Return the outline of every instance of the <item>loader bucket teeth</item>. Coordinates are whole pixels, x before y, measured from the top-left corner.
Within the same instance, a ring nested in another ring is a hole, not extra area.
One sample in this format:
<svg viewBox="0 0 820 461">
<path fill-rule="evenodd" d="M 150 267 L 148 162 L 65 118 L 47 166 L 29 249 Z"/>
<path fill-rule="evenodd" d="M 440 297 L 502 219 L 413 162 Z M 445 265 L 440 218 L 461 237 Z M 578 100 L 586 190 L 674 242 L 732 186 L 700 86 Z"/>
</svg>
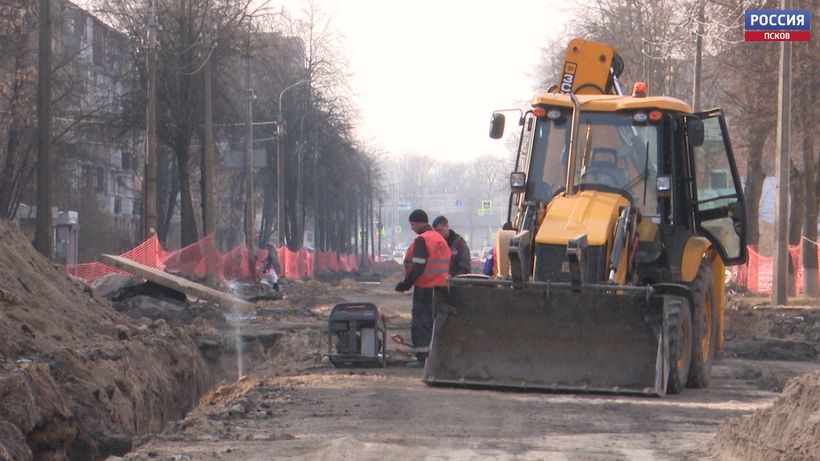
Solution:
<svg viewBox="0 0 820 461">
<path fill-rule="evenodd" d="M 543 290 L 533 289 L 514 290 L 508 287 L 451 286 L 448 304 L 437 303 L 431 351 L 424 370 L 424 380 L 427 384 L 522 389 L 664 395 L 666 390 L 668 345 L 665 334 L 664 298 L 637 291 L 595 291 L 573 292 L 571 288 Z"/>
</svg>

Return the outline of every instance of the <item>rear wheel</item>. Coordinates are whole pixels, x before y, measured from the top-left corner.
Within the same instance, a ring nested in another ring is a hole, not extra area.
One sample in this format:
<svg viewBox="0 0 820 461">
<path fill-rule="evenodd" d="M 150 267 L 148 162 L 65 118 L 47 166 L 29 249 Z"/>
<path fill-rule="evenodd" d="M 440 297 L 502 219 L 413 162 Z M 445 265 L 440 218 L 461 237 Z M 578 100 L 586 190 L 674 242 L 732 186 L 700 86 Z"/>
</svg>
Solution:
<svg viewBox="0 0 820 461">
<path fill-rule="evenodd" d="M 692 321 L 688 303 L 685 299 L 669 297 L 665 303 L 668 321 L 667 325 L 669 340 L 669 374 L 667 388 L 667 394 L 679 394 L 686 385 L 692 357 Z"/>
<path fill-rule="evenodd" d="M 697 274 L 690 286 L 694 303 L 692 311 L 693 333 L 692 362 L 689 371 L 688 386 L 694 388 L 704 388 L 708 386 L 711 376 L 711 370 L 716 348 L 717 338 L 717 310 L 715 304 L 715 287 L 711 269 L 707 262 L 702 261 Z"/>
</svg>

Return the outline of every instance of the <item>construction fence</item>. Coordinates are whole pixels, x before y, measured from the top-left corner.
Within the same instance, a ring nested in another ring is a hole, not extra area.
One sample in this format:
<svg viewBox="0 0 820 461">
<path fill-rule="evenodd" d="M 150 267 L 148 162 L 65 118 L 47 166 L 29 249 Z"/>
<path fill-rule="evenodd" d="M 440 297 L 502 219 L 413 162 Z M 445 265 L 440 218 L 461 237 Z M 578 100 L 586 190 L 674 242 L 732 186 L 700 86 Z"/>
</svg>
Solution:
<svg viewBox="0 0 820 461">
<path fill-rule="evenodd" d="M 153 236 L 121 256 L 150 267 L 196 279 L 205 279 L 207 258 L 212 256 L 217 269 L 216 273 L 220 282 L 231 280 L 253 281 L 261 271 L 266 255 L 266 249 L 257 249 L 255 257 L 255 267 L 251 270 L 247 246 L 242 245 L 223 253 L 218 250 L 211 235 L 189 246 L 167 253 L 161 246 L 157 237 Z M 310 251 L 304 248 L 295 251 L 282 247 L 277 249 L 282 271 L 281 276 L 291 280 L 295 280 L 312 277 L 315 273 L 324 271 L 343 272 L 352 272 L 359 269 L 359 261 L 355 254 L 342 254 L 332 251 Z M 773 258 L 759 254 L 751 245 L 748 249 L 749 257 L 747 263 L 731 268 L 731 286 L 736 289 L 756 293 L 771 294 L 773 275 Z M 112 273 L 128 275 L 123 271 L 99 262 L 63 266 L 64 271 L 89 283 L 104 275 Z M 794 292 L 799 293 L 803 291 L 804 271 L 802 261 L 802 244 L 789 247 L 791 274 Z"/>
<path fill-rule="evenodd" d="M 244 244 L 224 253 L 217 249 L 212 235 L 186 247 L 167 253 L 161 246 L 158 239 L 155 235 L 131 250 L 121 254 L 121 256 L 144 265 L 194 279 L 204 279 L 206 275 L 206 263 L 211 257 L 217 269 L 216 272 L 220 282 L 231 280 L 254 281 L 262 270 L 267 253 L 266 249 L 257 249 L 255 256 L 255 267 L 251 269 L 248 248 Z M 310 251 L 304 248 L 295 251 L 282 247 L 277 249 L 282 272 L 279 276 L 294 280 L 312 277 L 317 272 L 327 271 L 340 272 L 352 272 L 358 270 L 359 264 L 357 256 L 353 254 L 340 254 L 333 251 Z M 98 278 L 111 273 L 129 275 L 117 268 L 97 262 L 63 266 L 65 272 L 91 283 Z"/>
<path fill-rule="evenodd" d="M 754 246 L 748 246 L 749 257 L 746 264 L 733 267 L 731 282 L 732 287 L 748 292 L 770 294 L 772 290 L 773 276 L 773 258 L 759 254 Z M 803 292 L 804 282 L 804 271 L 802 255 L 802 245 L 789 246 L 790 281 L 795 294 Z M 816 257 L 820 259 L 820 252 L 815 248 Z"/>
</svg>

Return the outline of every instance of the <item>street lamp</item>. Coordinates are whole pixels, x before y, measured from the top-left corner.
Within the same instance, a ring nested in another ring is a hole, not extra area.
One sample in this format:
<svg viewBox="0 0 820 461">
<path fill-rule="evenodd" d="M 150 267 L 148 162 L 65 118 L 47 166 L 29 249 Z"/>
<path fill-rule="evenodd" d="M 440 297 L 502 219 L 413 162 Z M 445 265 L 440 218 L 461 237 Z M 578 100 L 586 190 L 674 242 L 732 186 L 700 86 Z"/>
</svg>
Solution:
<svg viewBox="0 0 820 461">
<path fill-rule="evenodd" d="M 284 168 L 282 152 L 282 138 L 284 134 L 284 120 L 282 110 L 283 94 L 294 87 L 310 82 L 306 79 L 302 79 L 288 86 L 281 91 L 279 95 L 278 112 L 277 137 L 277 214 L 278 236 L 278 242 L 280 247 L 285 244 L 284 237 Z"/>
</svg>

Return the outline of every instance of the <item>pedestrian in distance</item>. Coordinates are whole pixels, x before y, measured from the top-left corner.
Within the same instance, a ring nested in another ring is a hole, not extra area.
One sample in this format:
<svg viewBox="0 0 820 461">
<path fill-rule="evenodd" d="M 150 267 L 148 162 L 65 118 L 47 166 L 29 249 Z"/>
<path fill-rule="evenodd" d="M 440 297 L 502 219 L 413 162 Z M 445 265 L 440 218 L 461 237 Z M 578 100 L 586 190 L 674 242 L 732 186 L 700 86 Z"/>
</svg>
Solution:
<svg viewBox="0 0 820 461">
<path fill-rule="evenodd" d="M 264 266 L 264 270 L 266 275 L 266 281 L 272 286 L 275 291 L 279 291 L 278 274 L 282 272 L 277 250 L 273 242 L 268 242 L 266 246 L 267 250 Z"/>
<path fill-rule="evenodd" d="M 486 275 L 491 277 L 496 275 L 497 268 L 496 266 L 496 262 L 498 255 L 496 255 L 496 248 L 494 245 L 491 250 L 489 255 L 486 260 L 482 270 L 482 274 Z M 501 230 L 512 230 L 512 226 L 510 222 L 505 222 L 502 226 Z"/>
<path fill-rule="evenodd" d="M 410 226 L 418 236 L 409 247 L 405 255 L 404 263 L 405 269 L 405 278 L 394 287 L 397 292 L 404 292 L 414 288 L 413 297 L 411 328 L 412 343 L 415 349 L 429 347 L 432 334 L 433 320 L 433 304 L 434 296 L 446 296 L 446 288 L 451 256 L 449 247 L 443 237 L 429 225 L 427 215 L 423 210 L 415 209 L 409 216 Z M 412 366 L 423 366 L 428 354 L 427 352 L 416 352 L 416 361 Z"/>
<path fill-rule="evenodd" d="M 449 222 L 445 216 L 438 216 L 433 221 L 432 227 L 437 232 L 446 240 L 451 252 L 451 259 L 449 271 L 450 277 L 454 276 L 471 273 L 471 257 L 470 250 L 464 238 L 449 228 Z"/>
</svg>

